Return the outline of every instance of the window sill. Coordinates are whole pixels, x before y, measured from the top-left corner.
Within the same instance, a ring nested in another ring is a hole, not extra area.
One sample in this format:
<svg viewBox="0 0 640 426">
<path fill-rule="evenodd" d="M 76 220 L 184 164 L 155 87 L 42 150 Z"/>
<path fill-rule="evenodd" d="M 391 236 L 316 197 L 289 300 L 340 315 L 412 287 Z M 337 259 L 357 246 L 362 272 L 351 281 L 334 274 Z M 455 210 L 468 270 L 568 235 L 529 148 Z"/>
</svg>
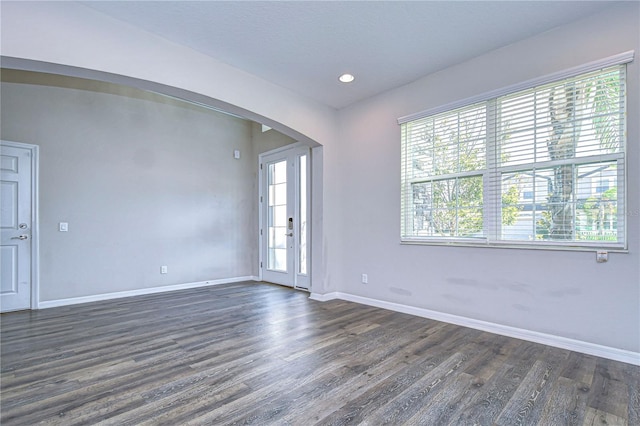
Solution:
<svg viewBox="0 0 640 426">
<path fill-rule="evenodd" d="M 412 239 L 401 239 L 400 244 L 405 245 L 439 246 L 460 247 L 486 248 L 503 249 L 545 250 L 550 251 L 567 251 L 590 252 L 605 250 L 611 253 L 621 253 L 628 254 L 629 250 L 625 247 L 618 245 L 610 245 L 604 244 L 598 245 L 594 244 L 575 246 L 556 244 L 544 244 L 501 242 L 473 241 L 459 240 L 440 241 L 434 240 Z"/>
</svg>

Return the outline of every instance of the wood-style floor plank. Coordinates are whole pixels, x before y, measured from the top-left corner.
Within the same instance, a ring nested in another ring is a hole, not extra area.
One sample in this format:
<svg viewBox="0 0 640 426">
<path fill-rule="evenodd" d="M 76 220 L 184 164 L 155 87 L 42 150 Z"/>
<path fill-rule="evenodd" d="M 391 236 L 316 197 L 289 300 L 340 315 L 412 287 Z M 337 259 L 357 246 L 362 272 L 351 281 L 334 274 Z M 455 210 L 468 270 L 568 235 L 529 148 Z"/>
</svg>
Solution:
<svg viewBox="0 0 640 426">
<path fill-rule="evenodd" d="M 269 284 L 239 283 L 34 311 L 8 313 L 0 316 L 0 424 L 5 425 L 208 425 L 213 424 L 296 425 L 551 425 L 640 424 L 640 367 L 372 307 L 336 300 L 322 303 L 310 300 L 308 294 Z"/>
</svg>

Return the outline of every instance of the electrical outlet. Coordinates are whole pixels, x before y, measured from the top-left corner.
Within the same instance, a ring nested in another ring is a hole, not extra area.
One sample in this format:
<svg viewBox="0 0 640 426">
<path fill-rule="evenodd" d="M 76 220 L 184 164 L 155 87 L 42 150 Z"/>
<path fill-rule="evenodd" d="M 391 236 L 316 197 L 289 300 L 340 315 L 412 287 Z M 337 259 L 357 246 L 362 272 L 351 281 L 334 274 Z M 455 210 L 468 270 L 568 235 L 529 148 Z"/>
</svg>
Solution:
<svg viewBox="0 0 640 426">
<path fill-rule="evenodd" d="M 596 254 L 596 261 L 599 263 L 604 263 L 608 261 L 608 252 L 606 251 L 597 251 Z"/>
<path fill-rule="evenodd" d="M 367 284 L 368 282 L 368 276 L 367 274 L 363 274 L 362 273 L 361 280 L 363 284 Z"/>
<path fill-rule="evenodd" d="M 165 265 L 161 266 L 161 268 L 160 273 L 162 274 L 166 274 L 168 273 L 168 269 L 167 265 Z"/>
</svg>

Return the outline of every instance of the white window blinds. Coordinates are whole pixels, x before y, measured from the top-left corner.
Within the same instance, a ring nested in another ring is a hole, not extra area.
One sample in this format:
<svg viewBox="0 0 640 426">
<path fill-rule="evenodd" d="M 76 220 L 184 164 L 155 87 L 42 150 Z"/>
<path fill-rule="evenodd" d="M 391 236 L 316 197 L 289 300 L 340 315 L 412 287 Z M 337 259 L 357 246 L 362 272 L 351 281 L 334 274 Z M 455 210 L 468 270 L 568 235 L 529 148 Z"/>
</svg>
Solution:
<svg viewBox="0 0 640 426">
<path fill-rule="evenodd" d="M 552 82 L 402 123 L 402 204 L 402 241 L 465 242 L 491 244 L 509 244 L 625 247 L 625 121 L 626 115 L 625 64 L 611 67 Z"/>
</svg>

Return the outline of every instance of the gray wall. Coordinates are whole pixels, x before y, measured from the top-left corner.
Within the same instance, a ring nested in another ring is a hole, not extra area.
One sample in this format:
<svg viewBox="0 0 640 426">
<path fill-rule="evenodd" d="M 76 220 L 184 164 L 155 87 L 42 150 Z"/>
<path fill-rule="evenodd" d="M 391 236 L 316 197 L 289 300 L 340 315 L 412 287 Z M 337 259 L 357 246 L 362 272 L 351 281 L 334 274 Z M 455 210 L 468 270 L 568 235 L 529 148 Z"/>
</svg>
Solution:
<svg viewBox="0 0 640 426">
<path fill-rule="evenodd" d="M 627 3 L 621 7 L 503 48 L 362 102 L 340 111 L 339 151 L 328 157 L 325 166 L 330 172 L 324 187 L 338 188 L 330 194 L 332 205 L 340 210 L 342 241 L 340 264 L 330 266 L 332 276 L 338 276 L 338 291 L 364 297 L 411 306 L 632 351 L 640 351 L 640 141 L 640 59 L 639 7 L 637 3 Z M 634 49 L 636 58 L 628 67 L 628 201 L 627 210 L 629 253 L 611 253 L 609 263 L 596 264 L 594 251 L 587 252 L 400 245 L 400 131 L 396 118 L 470 97 Z M 368 273 L 368 285 L 360 282 L 361 273 Z"/>
<path fill-rule="evenodd" d="M 210 280 L 252 276 L 257 274 L 257 239 L 256 229 L 257 206 L 256 167 L 257 153 L 293 142 L 290 138 L 274 131 L 267 137 L 253 131 L 257 124 L 157 95 L 117 85 L 50 75 L 2 70 L 1 139 L 40 145 L 40 301 L 46 301 Z M 58 222 L 69 222 L 69 233 L 58 232 Z M 233 159 L 234 148 L 241 150 L 241 160 Z M 161 276 L 160 265 L 167 265 L 169 273 Z"/>
</svg>

